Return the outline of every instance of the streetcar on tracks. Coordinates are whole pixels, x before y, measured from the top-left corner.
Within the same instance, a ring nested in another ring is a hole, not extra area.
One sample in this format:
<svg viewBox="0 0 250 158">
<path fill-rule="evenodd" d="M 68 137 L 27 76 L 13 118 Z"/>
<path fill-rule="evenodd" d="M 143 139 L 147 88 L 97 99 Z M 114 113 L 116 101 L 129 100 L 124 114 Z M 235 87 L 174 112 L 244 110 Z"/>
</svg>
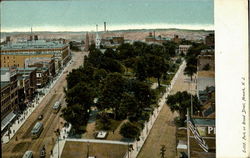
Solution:
<svg viewBox="0 0 250 158">
<path fill-rule="evenodd" d="M 43 129 L 43 124 L 41 122 L 37 122 L 33 128 L 31 132 L 32 136 L 33 139 L 38 138 L 40 135 Z"/>
<path fill-rule="evenodd" d="M 26 151 L 22 158 L 33 158 L 33 152 L 29 150 L 27 151 Z"/>
<path fill-rule="evenodd" d="M 56 113 L 60 110 L 61 104 L 61 103 L 62 102 L 58 101 L 53 105 L 52 109 L 53 107 L 53 112 Z"/>
</svg>

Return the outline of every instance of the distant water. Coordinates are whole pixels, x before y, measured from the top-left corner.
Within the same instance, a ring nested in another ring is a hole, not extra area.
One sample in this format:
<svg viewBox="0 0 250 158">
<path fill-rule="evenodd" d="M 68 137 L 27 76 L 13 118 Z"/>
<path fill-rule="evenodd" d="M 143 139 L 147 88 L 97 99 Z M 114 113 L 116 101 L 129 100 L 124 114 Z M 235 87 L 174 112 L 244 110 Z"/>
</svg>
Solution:
<svg viewBox="0 0 250 158">
<path fill-rule="evenodd" d="M 214 7 L 213 0 L 80 0 L 56 1 L 40 1 L 36 2 L 32 1 L 7 1 L 1 2 L 1 28 L 2 32 L 7 31 L 30 31 L 31 26 L 34 31 L 90 31 L 96 29 L 96 24 L 100 25 L 98 30 L 103 31 L 103 22 L 107 21 L 107 30 L 130 29 L 170 28 L 193 29 L 213 29 L 214 17 L 213 9 Z"/>
</svg>

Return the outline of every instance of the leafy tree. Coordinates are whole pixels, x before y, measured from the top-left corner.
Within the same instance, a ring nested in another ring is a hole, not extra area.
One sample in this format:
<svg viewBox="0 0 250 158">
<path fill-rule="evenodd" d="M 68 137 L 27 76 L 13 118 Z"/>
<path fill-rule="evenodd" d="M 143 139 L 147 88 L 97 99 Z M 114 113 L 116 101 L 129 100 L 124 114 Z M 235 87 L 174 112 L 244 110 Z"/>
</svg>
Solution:
<svg viewBox="0 0 250 158">
<path fill-rule="evenodd" d="M 73 129 L 75 129 L 77 133 L 81 133 L 85 132 L 85 127 L 87 123 L 89 116 L 89 114 L 86 108 L 79 104 L 75 104 L 65 108 L 62 111 L 62 115 L 64 119 L 72 125 Z"/>
<path fill-rule="evenodd" d="M 104 57 L 112 58 L 113 59 L 117 59 L 118 57 L 117 52 L 116 54 L 116 50 L 115 52 L 112 48 L 107 48 L 104 53 Z"/>
<path fill-rule="evenodd" d="M 102 60 L 101 64 L 100 62 L 100 67 L 98 68 L 102 68 L 110 72 L 116 72 L 123 73 L 124 71 L 123 65 L 121 64 L 122 63 L 114 59 L 106 57 L 105 56 Z"/>
<path fill-rule="evenodd" d="M 184 74 L 190 76 L 191 78 L 191 82 L 192 80 L 193 75 L 197 72 L 197 66 L 196 65 L 188 64 L 187 64 L 186 68 L 184 70 Z"/>
<path fill-rule="evenodd" d="M 73 69 L 72 72 L 69 73 L 66 78 L 67 82 L 67 86 L 69 90 L 70 89 L 76 85 L 78 83 L 84 80 L 83 77 L 84 79 L 83 67 L 81 67 L 77 69 Z"/>
<path fill-rule="evenodd" d="M 156 96 L 154 91 L 150 89 L 149 85 L 144 82 L 137 81 L 133 81 L 135 82 L 132 82 L 132 87 L 131 91 L 132 91 L 134 95 L 137 100 L 138 105 L 141 109 L 150 107 L 150 105 L 156 103 Z"/>
<path fill-rule="evenodd" d="M 99 124 L 99 128 L 103 130 L 109 130 L 111 127 L 111 122 L 108 115 L 105 113 L 103 112 L 99 114 L 99 119 L 98 120 Z"/>
<path fill-rule="evenodd" d="M 168 41 L 168 42 L 163 43 L 163 45 L 165 48 L 168 55 L 172 57 L 176 55 L 176 52 L 175 52 L 177 48 L 177 44 L 172 41 Z"/>
<path fill-rule="evenodd" d="M 170 108 L 172 112 L 174 111 L 178 111 L 180 116 L 180 120 L 183 121 L 186 119 L 187 108 L 190 108 L 191 106 L 191 94 L 187 93 L 187 91 L 183 91 L 185 92 L 177 92 L 176 94 L 170 95 L 168 97 L 166 103 Z M 192 99 L 194 112 L 198 111 L 200 107 L 200 104 L 198 100 L 197 96 L 192 96 Z"/>
<path fill-rule="evenodd" d="M 120 45 L 117 49 L 118 58 L 121 60 L 124 60 L 128 58 L 135 57 L 136 55 L 135 53 L 132 45 L 128 43 L 124 43 Z"/>
<path fill-rule="evenodd" d="M 92 51 L 91 49 L 87 59 L 89 64 L 93 65 L 94 67 L 99 68 L 103 58 L 103 56 L 102 52 L 98 49 L 92 49 Z"/>
<path fill-rule="evenodd" d="M 135 69 L 135 74 L 136 78 L 140 81 L 144 81 L 147 77 L 147 65 L 146 65 L 147 63 L 145 59 L 146 58 L 141 58 L 143 57 L 139 58 L 136 64 Z"/>
<path fill-rule="evenodd" d="M 130 122 L 127 122 L 125 123 L 121 126 L 120 133 L 123 137 L 131 139 L 135 139 L 139 138 L 140 134 L 140 128 L 136 127 L 138 126 Z"/>
<path fill-rule="evenodd" d="M 120 106 L 120 101 L 121 101 L 125 86 L 125 80 L 120 73 L 111 73 L 104 79 L 103 84 L 103 85 L 101 88 L 101 95 L 98 101 L 98 105 L 99 109 L 112 109 L 115 119 L 117 119 L 117 115 L 119 114 Z"/>
<path fill-rule="evenodd" d="M 119 115 L 124 114 L 129 117 L 130 116 L 134 115 L 139 108 L 137 100 L 134 96 L 135 95 L 130 94 L 126 92 L 121 95 L 123 95 L 122 98 L 120 105 L 121 107 L 120 113 L 122 113 Z"/>
<path fill-rule="evenodd" d="M 67 106 L 70 107 L 72 105 L 78 104 L 83 106 L 84 108 L 89 109 L 90 107 L 93 103 L 94 96 L 93 95 L 93 90 L 84 83 L 82 81 L 75 86 L 67 91 L 66 92 L 66 98 Z"/>
<path fill-rule="evenodd" d="M 147 59 L 146 59 L 148 67 L 147 65 L 146 69 L 147 67 L 147 75 L 148 77 L 152 77 L 157 78 L 159 88 L 161 86 L 160 83 L 160 79 L 164 73 L 165 74 L 168 71 L 169 67 L 169 66 L 166 62 L 164 58 L 157 56 L 151 55 L 146 56 Z"/>
</svg>

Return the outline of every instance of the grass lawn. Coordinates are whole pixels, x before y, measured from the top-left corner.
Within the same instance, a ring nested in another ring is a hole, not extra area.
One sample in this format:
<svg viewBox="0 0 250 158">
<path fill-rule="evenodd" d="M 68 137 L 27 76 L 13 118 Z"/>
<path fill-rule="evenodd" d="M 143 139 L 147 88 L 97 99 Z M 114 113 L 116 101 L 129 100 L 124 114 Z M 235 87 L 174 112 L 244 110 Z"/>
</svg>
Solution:
<svg viewBox="0 0 250 158">
<path fill-rule="evenodd" d="M 122 120 L 119 120 L 109 119 L 111 123 L 109 131 L 112 131 L 117 129 L 118 126 L 119 128 L 120 123 L 121 125 Z M 101 130 L 101 126 L 99 121 L 97 119 L 96 122 L 96 128 L 97 130 Z"/>
<path fill-rule="evenodd" d="M 62 154 L 61 158 L 85 158 L 87 155 L 88 147 L 89 149 L 89 156 L 95 156 L 98 158 L 121 158 L 125 156 L 127 150 L 127 146 L 125 145 L 112 144 L 96 143 L 88 143 L 90 144 L 83 142 L 71 142 L 67 141 L 65 144 Z"/>
</svg>

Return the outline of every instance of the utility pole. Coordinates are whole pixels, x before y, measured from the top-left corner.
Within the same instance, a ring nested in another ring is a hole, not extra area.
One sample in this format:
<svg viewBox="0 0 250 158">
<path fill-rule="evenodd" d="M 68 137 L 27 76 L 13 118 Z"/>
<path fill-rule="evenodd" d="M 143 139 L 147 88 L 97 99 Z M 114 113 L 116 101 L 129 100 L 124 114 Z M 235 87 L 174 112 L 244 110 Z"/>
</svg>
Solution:
<svg viewBox="0 0 250 158">
<path fill-rule="evenodd" d="M 188 158 L 192 158 L 190 156 L 190 136 L 189 123 L 190 119 L 189 112 L 189 108 L 187 108 L 187 142 L 188 154 Z"/>
<path fill-rule="evenodd" d="M 89 157 L 89 142 L 87 142 L 87 158 Z"/>
</svg>

